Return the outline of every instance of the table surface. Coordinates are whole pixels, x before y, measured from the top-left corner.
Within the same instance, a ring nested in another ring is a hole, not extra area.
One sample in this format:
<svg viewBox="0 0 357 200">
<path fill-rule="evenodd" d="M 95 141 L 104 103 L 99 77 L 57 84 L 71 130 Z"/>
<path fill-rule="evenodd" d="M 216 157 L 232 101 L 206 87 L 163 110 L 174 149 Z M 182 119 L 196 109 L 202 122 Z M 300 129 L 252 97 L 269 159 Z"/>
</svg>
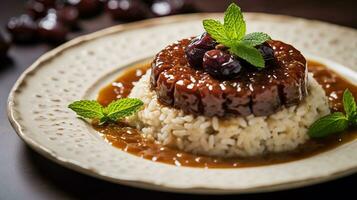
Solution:
<svg viewBox="0 0 357 200">
<path fill-rule="evenodd" d="M 188 195 L 158 192 L 139 189 L 109 183 L 71 171 L 44 158 L 32 150 L 18 137 L 8 121 L 6 113 L 6 103 L 9 91 L 20 74 L 41 55 L 54 47 L 44 44 L 34 45 L 13 45 L 9 53 L 10 59 L 6 62 L 0 62 L 0 164 L 0 199 L 79 199 L 93 199 L 109 197 L 140 197 L 162 199 L 214 199 L 220 196 L 214 196 Z M 357 29 L 357 16 L 355 12 L 357 5 L 356 0 L 316 0 L 312 1 L 306 0 L 240 0 L 239 3 L 244 11 L 264 12 L 291 15 L 312 19 L 316 19 L 351 27 Z M 245 195 L 239 196 L 248 199 L 264 199 L 268 197 L 284 197 L 289 198 L 293 196 L 310 196 L 314 193 L 331 195 L 337 193 L 347 195 L 354 194 L 357 181 L 357 174 L 321 184 L 298 189 L 276 192 Z M 23 0 L 0 0 L 0 30 L 4 32 L 3 28 L 8 18 L 23 12 Z M 105 14 L 95 18 L 81 21 L 82 30 L 70 35 L 71 38 L 116 24 L 121 22 L 114 22 Z M 208 12 L 215 11 L 223 11 L 230 1 L 201 0 L 195 2 L 200 10 Z M 234 199 L 238 197 L 233 195 L 224 198 Z"/>
</svg>

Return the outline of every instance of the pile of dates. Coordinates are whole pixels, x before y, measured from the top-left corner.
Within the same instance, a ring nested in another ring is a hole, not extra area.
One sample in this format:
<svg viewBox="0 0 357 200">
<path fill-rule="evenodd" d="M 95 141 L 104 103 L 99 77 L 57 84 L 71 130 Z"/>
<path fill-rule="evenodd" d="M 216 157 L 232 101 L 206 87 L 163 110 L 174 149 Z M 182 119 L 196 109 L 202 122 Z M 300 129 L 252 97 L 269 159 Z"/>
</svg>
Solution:
<svg viewBox="0 0 357 200">
<path fill-rule="evenodd" d="M 19 16 L 13 17 L 8 21 L 6 29 L 10 33 L 13 43 L 23 43 L 46 42 L 58 44 L 66 41 L 68 33 L 80 29 L 78 20 L 97 16 L 104 12 L 108 14 L 112 19 L 122 21 L 122 22 L 139 20 L 148 18 L 164 16 L 181 13 L 194 12 L 193 3 L 189 0 L 28 0 L 25 5 L 26 13 Z M 5 55 L 10 43 L 0 35 L 0 53 Z"/>
<path fill-rule="evenodd" d="M 229 79 L 234 78 L 238 76 L 243 67 L 251 67 L 251 65 L 238 57 L 231 54 L 227 49 L 227 48 L 217 43 L 209 34 L 205 32 L 205 33 L 192 39 L 190 43 L 185 49 L 186 57 L 190 66 L 196 69 L 202 69 L 214 77 L 218 79 Z M 266 63 L 268 63 L 274 60 L 274 52 L 272 48 L 268 43 L 264 43 L 255 47 L 262 55 Z"/>
</svg>

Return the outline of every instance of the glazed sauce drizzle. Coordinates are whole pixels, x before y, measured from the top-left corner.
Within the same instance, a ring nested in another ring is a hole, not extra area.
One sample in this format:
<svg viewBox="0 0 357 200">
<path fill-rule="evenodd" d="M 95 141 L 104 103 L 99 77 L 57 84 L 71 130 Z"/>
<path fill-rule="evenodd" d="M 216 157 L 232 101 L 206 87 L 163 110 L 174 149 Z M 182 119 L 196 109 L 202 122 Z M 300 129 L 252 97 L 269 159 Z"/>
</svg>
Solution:
<svg viewBox="0 0 357 200">
<path fill-rule="evenodd" d="M 205 156 L 201 156 L 183 152 L 174 148 L 166 147 L 151 140 L 142 137 L 139 131 L 123 123 L 121 124 L 110 124 L 103 126 L 93 125 L 94 128 L 102 134 L 106 141 L 124 151 L 153 161 L 176 165 L 177 166 L 202 167 L 213 168 L 230 168 L 259 166 L 287 162 L 306 158 L 328 150 L 353 140 L 357 137 L 357 130 L 350 131 L 322 139 L 311 139 L 293 151 L 281 153 L 267 154 L 262 156 L 246 158 L 218 158 Z M 342 96 L 343 92 L 347 87 L 357 99 L 357 87 L 332 71 L 328 70 L 324 65 L 316 62 L 308 61 L 309 71 L 313 73 L 315 78 L 323 87 L 329 99 L 330 107 L 332 111 L 343 111 L 342 103 Z M 125 70 L 112 84 L 102 89 L 99 94 L 98 101 L 105 106 L 115 99 L 126 97 L 130 92 L 133 86 L 132 83 L 138 81 L 145 72 L 149 68 L 150 64 L 142 64 Z"/>
</svg>

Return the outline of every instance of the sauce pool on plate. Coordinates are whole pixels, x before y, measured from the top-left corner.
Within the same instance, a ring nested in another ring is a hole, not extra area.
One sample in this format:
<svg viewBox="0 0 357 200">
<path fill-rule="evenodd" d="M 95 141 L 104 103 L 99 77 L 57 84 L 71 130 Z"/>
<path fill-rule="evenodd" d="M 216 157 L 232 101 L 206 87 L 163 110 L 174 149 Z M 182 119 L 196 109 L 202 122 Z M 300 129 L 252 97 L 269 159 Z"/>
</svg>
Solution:
<svg viewBox="0 0 357 200">
<path fill-rule="evenodd" d="M 140 131 L 123 123 L 109 124 L 102 126 L 93 124 L 94 128 L 101 133 L 105 140 L 114 146 L 124 151 L 152 161 L 176 165 L 177 166 L 199 167 L 218 168 L 230 168 L 258 166 L 281 163 L 297 160 L 312 156 L 326 151 L 353 140 L 357 137 L 357 131 L 348 131 L 344 133 L 333 135 L 329 137 L 321 139 L 309 139 L 306 143 L 299 146 L 293 151 L 280 153 L 268 154 L 261 156 L 245 158 L 220 158 L 205 156 L 201 156 L 181 151 L 177 149 L 164 146 L 150 139 L 145 138 L 141 136 Z M 324 89 L 329 100 L 329 104 L 332 111 L 343 111 L 342 98 L 344 90 L 347 88 L 357 97 L 357 87 L 334 72 L 328 69 L 322 64 L 310 60 L 308 63 L 309 72 L 313 73 L 313 76 Z M 107 105 L 114 100 L 121 98 L 127 97 L 133 87 L 133 83 L 139 80 L 141 76 L 145 74 L 146 70 L 150 67 L 150 63 L 146 63 L 131 67 L 122 72 L 120 76 L 112 83 L 101 90 L 98 96 L 98 102 L 103 105 Z"/>
</svg>

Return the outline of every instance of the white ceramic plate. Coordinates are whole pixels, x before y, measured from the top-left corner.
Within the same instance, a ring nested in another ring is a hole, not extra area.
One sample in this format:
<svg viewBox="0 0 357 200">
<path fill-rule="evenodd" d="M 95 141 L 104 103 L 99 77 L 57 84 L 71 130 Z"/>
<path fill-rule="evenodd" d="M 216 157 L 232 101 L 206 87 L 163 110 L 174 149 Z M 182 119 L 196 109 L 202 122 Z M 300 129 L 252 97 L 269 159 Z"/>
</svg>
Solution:
<svg viewBox="0 0 357 200">
<path fill-rule="evenodd" d="M 150 57 L 167 45 L 179 39 L 199 34 L 203 31 L 201 24 L 201 19 L 223 17 L 219 14 L 196 14 L 156 19 L 125 25 L 121 25 L 73 40 L 47 53 L 34 63 L 17 81 L 10 94 L 8 104 L 8 112 L 11 123 L 21 138 L 36 151 L 62 165 L 83 173 L 116 183 L 158 190 L 191 193 L 241 193 L 279 190 L 317 183 L 356 172 L 357 168 L 357 140 L 327 152 L 305 159 L 293 162 L 268 166 L 236 169 L 207 169 L 180 167 L 149 161 L 124 152 L 106 143 L 89 125 L 78 119 L 67 107 L 71 101 L 87 98 L 94 99 L 101 86 L 110 83 L 121 68 Z M 292 44 L 309 57 L 322 62 L 357 83 L 357 74 L 352 70 L 357 70 L 357 40 L 357 31 L 350 29 L 320 22 L 282 16 L 252 13 L 246 13 L 248 32 L 261 31 L 269 33 L 272 37 Z"/>
</svg>

